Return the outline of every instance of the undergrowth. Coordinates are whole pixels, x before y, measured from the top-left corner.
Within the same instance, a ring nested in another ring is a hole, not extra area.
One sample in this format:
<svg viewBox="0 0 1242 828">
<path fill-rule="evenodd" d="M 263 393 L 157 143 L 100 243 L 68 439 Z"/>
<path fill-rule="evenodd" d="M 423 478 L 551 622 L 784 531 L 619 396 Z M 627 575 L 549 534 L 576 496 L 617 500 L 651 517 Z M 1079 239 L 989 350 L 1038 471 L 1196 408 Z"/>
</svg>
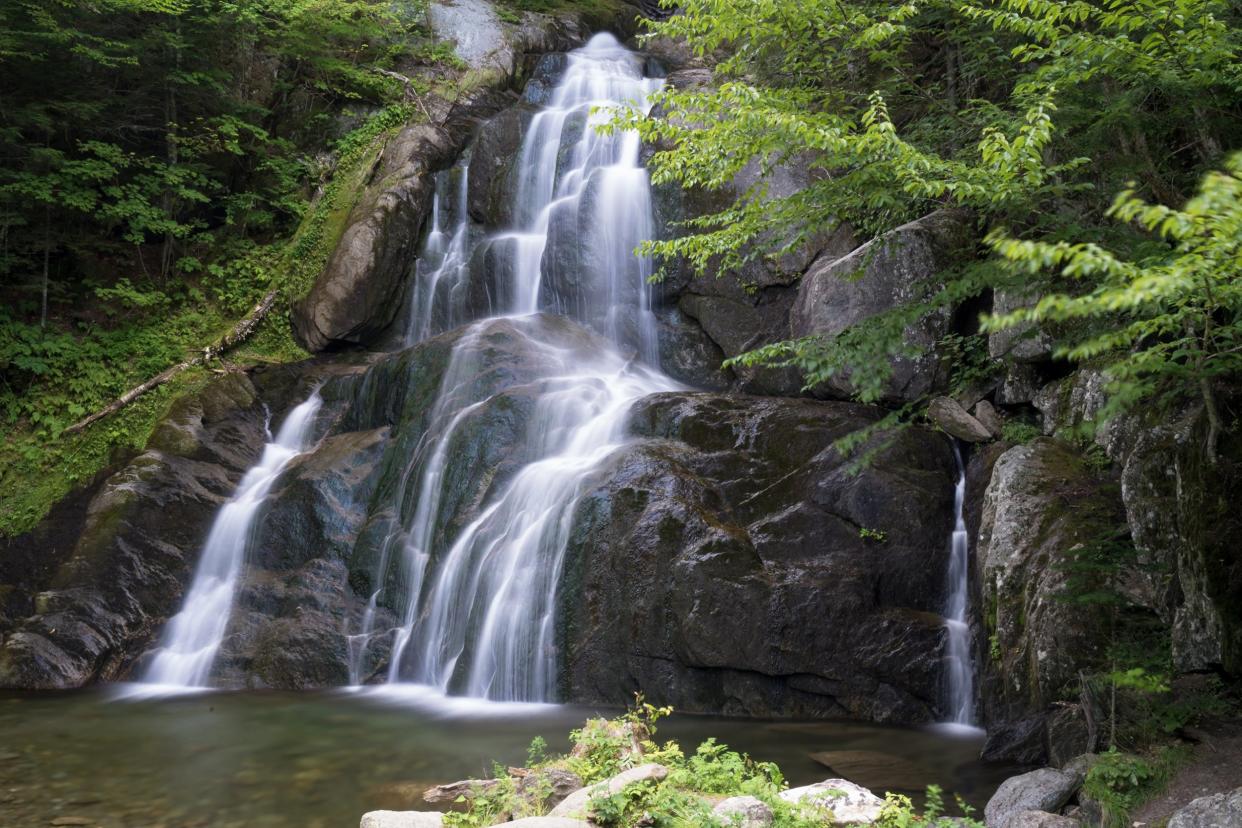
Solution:
<svg viewBox="0 0 1242 828">
<path fill-rule="evenodd" d="M 738 823 L 712 813 L 716 803 L 730 796 L 753 796 L 766 804 L 774 815 L 773 828 L 816 828 L 824 824 L 825 809 L 812 801 L 788 802 L 779 795 L 789 786 L 776 764 L 757 761 L 709 738 L 688 755 L 676 741 L 656 741 L 657 721 L 671 713 L 671 708 L 650 705 L 639 695 L 633 708 L 613 720 L 593 719 L 571 733 L 572 752 L 565 756 L 547 756 L 545 740 L 538 738 L 531 745 L 524 779 L 538 779 L 550 769 L 576 773 L 584 786 L 602 782 L 629 768 L 655 763 L 668 769 L 665 779 L 637 781 L 611 794 L 606 788 L 592 796 L 587 807 L 593 824 L 608 828 L 730 828 Z M 546 787 L 536 787 L 533 797 L 503 767 L 494 766 L 494 780 L 478 785 L 471 795 L 459 798 L 463 811 L 445 814 L 445 824 L 451 828 L 481 828 L 498 822 L 546 813 Z M 875 825 L 881 828 L 935 828 L 952 826 L 982 828 L 982 824 L 970 817 L 971 808 L 959 802 L 962 816 L 948 817 L 941 789 L 931 786 L 922 809 L 917 808 L 908 797 L 890 794 Z"/>
</svg>

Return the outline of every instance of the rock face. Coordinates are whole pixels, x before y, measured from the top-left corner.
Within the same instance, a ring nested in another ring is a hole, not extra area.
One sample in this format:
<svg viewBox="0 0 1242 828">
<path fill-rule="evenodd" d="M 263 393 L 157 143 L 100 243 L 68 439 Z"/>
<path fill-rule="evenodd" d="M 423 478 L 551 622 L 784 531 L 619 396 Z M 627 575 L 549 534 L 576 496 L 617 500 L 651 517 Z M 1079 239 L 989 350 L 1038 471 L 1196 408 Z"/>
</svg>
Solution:
<svg viewBox="0 0 1242 828">
<path fill-rule="evenodd" d="M 874 411 L 850 404 L 698 394 L 664 394 L 642 400 L 632 412 L 632 431 L 647 439 L 619 453 L 579 504 L 562 587 L 566 698 L 590 702 L 625 698 L 641 687 L 653 700 L 683 709 L 759 715 L 848 715 L 881 721 L 924 722 L 939 715 L 942 641 L 939 582 L 929 588 L 927 572 L 942 572 L 952 512 L 953 463 L 948 440 L 915 431 L 904 433 L 859 474 L 831 447 L 836 439 L 874 421 Z M 863 528 L 884 533 L 883 542 L 864 540 Z"/>
<path fill-rule="evenodd" d="M 938 288 L 939 273 L 972 258 L 975 239 L 968 213 L 941 210 L 896 229 L 858 248 L 849 255 L 835 260 L 822 259 L 805 274 L 791 316 L 791 332 L 794 337 L 813 336 L 830 337 L 894 307 L 930 296 Z M 899 356 L 892 358 L 892 375 L 885 392 L 886 398 L 895 402 L 914 400 L 941 386 L 945 375 L 934 346 L 950 330 L 951 308 L 937 308 L 906 329 L 904 342 L 916 356 Z M 833 379 L 829 393 L 848 393 L 851 387 L 847 378 Z"/>
<path fill-rule="evenodd" d="M 1198 798 L 1176 812 L 1169 820 L 1167 828 L 1226 828 L 1242 825 L 1242 786 L 1230 792 L 1226 792 Z"/>
<path fill-rule="evenodd" d="M 1021 709 L 1041 709 L 1060 697 L 1065 687 L 1075 685 L 1078 668 L 1090 663 L 1103 645 L 1106 626 L 1100 609 L 1089 604 L 1072 604 L 1064 601 L 1075 551 L 1108 538 L 1121 520 L 1115 496 L 1110 500 L 1106 488 L 1082 464 L 1079 453 L 1068 445 L 1046 437 L 1008 449 L 996 462 L 984 498 L 975 558 L 990 630 L 1001 658 L 995 669 L 1001 678 L 1000 700 Z"/>
<path fill-rule="evenodd" d="M 989 801 L 984 812 L 987 828 L 1019 828 L 1029 823 L 1023 821 L 1025 814 L 1032 811 L 1054 813 L 1067 803 L 1082 783 L 1080 775 L 1048 768 L 1043 768 L 1006 780 Z"/>
<path fill-rule="evenodd" d="M 249 376 L 231 373 L 177 403 L 155 431 L 144 452 L 105 481 L 90 502 L 78 541 L 47 587 L 33 599 L 32 613 L 15 625 L 0 645 L 0 686 L 35 688 L 71 687 L 121 676 L 141 647 L 177 609 L 180 596 L 191 575 L 208 523 L 257 456 L 265 440 L 265 405 Z M 281 408 L 280 392 L 267 400 Z"/>
</svg>

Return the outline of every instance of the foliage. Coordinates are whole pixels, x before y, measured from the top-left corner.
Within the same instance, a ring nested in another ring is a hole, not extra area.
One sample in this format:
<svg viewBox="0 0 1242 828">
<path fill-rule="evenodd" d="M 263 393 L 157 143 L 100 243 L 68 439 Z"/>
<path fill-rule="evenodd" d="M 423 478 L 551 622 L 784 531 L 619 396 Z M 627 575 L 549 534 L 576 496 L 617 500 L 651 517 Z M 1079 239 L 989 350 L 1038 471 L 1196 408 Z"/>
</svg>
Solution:
<svg viewBox="0 0 1242 828">
<path fill-rule="evenodd" d="M 859 532 L 859 538 L 865 541 L 872 541 L 878 543 L 884 543 L 887 539 L 886 533 L 882 530 L 878 530 L 865 527 L 860 527 Z"/>
<path fill-rule="evenodd" d="M 1006 262 L 1029 277 L 1050 270 L 1067 280 L 1087 283 L 1088 289 L 1080 293 L 1050 292 L 1035 305 L 989 321 L 992 328 L 1026 322 L 1086 322 L 1085 335 L 1061 344 L 1059 354 L 1071 360 L 1109 359 L 1110 395 L 1103 417 L 1134 403 L 1186 397 L 1188 389 L 1206 405 L 1212 426 L 1207 455 L 1214 459 L 1216 435 L 1222 426 L 1212 386 L 1221 378 L 1237 375 L 1242 364 L 1242 196 L 1242 152 L 1229 157 L 1222 170 L 1208 173 L 1198 194 L 1181 209 L 1147 203 L 1129 189 L 1118 196 L 1108 214 L 1159 235 L 1168 245 L 1139 261 L 1124 260 L 1094 243 L 1022 241 L 998 232 L 989 237 L 993 247 Z"/>
<path fill-rule="evenodd" d="M 653 706 L 638 695 L 633 706 L 613 720 L 591 719 L 571 734 L 572 752 L 567 757 L 547 756 L 545 740 L 536 739 L 528 752 L 528 775 L 552 768 L 566 769 L 578 774 L 586 785 L 608 779 L 627 767 L 656 762 L 668 768 L 665 779 L 633 783 L 618 791 L 598 793 L 589 800 L 588 808 L 592 823 L 610 828 L 726 828 L 736 825 L 713 814 L 712 809 L 721 798 L 746 795 L 758 798 L 774 811 L 774 828 L 815 828 L 824 824 L 824 811 L 812 802 L 790 803 L 778 796 L 787 786 L 779 767 L 736 752 L 710 738 L 687 757 L 674 742 L 655 743 L 656 722 L 671 713 L 671 708 Z M 512 778 L 498 765 L 493 769 L 496 782 L 478 786 L 471 795 L 458 801 L 467 808 L 461 813 L 445 814 L 446 825 L 469 828 L 493 823 L 497 819 L 541 814 L 544 796 L 527 797 L 517 792 Z M 970 816 L 970 808 L 958 800 L 962 815 L 956 823 L 946 816 L 941 789 L 930 787 L 921 812 L 906 796 L 890 795 L 878 824 L 882 828 L 931 828 L 953 824 L 981 828 Z"/>
<path fill-rule="evenodd" d="M 1002 424 L 1001 437 L 1005 442 L 1016 444 L 1024 444 L 1041 436 L 1041 430 L 1033 424 L 1016 419 L 1009 419 Z"/>
<path fill-rule="evenodd" d="M 1182 757 L 1182 752 L 1175 749 L 1166 749 L 1152 756 L 1144 756 L 1119 752 L 1115 748 L 1095 757 L 1086 775 L 1082 790 L 1084 795 L 1100 805 L 1103 828 L 1121 828 L 1130 824 L 1129 812 L 1161 792 L 1168 782 L 1176 766 Z"/>
<path fill-rule="evenodd" d="M 927 788 L 925 806 L 921 814 L 907 796 L 889 793 L 886 797 L 885 807 L 875 824 L 879 828 L 959 828 L 982 828 L 983 824 L 979 821 L 972 818 L 973 809 L 958 797 L 957 804 L 962 816 L 953 817 L 946 815 L 943 799 L 943 790 L 937 786 L 933 785 Z"/>
<path fill-rule="evenodd" d="M 683 260 L 697 272 L 734 273 L 756 258 L 781 256 L 842 222 L 874 235 L 942 206 L 967 207 L 994 232 L 988 237 L 996 257 L 937 277 L 945 282 L 833 337 L 814 336 L 770 345 L 736 359 L 737 365 L 784 364 L 802 370 L 808 386 L 848 376 L 856 398 L 880 400 L 892 356 L 909 350 L 901 333 L 930 309 L 987 299 L 996 289 L 1042 299 L 1030 308 L 989 322 L 990 329 L 1034 321 L 1055 335 L 1061 354 L 1073 360 L 1100 357 L 1113 366 L 1112 413 L 1157 389 L 1165 399 L 1211 398 L 1214 382 L 1238 372 L 1236 160 L 1204 179 L 1201 194 L 1180 210 L 1171 208 L 1209 167 L 1224 163 L 1224 148 L 1242 143 L 1242 32 L 1237 5 L 1220 0 L 927 0 L 896 4 L 867 0 L 809 4 L 790 0 L 685 0 L 676 16 L 651 25 L 652 34 L 684 38 L 696 55 L 714 66 L 713 84 L 670 87 L 657 95 L 659 117 L 623 112 L 613 125 L 633 127 L 659 148 L 649 164 L 654 182 L 727 192 L 744 167 L 766 172 L 788 164 L 808 171 L 809 186 L 792 194 L 773 194 L 763 174 L 721 210 L 683 222 L 678 237 L 650 242 L 645 249 L 668 261 Z M 1130 223 L 1118 233 L 1102 225 L 1105 212 Z M 1129 181 L 1134 181 L 1108 212 L 1106 199 Z M 1113 250 L 1077 242 L 1084 237 L 1110 241 Z M 1164 236 L 1155 244 L 1145 230 Z"/>
</svg>

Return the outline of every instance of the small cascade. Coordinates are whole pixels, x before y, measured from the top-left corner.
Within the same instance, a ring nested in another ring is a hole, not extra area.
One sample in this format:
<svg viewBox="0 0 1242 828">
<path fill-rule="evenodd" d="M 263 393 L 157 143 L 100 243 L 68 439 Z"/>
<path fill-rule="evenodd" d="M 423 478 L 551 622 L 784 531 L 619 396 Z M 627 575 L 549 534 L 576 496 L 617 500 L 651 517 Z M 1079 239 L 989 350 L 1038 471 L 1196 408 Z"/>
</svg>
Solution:
<svg viewBox="0 0 1242 828">
<path fill-rule="evenodd" d="M 650 189 L 637 135 L 625 132 L 603 135 L 594 130 L 618 106 L 644 107 L 663 81 L 643 76 L 642 61 L 610 35 L 600 34 L 570 56 L 547 107 L 534 115 L 524 137 L 514 175 L 513 226 L 473 244 L 464 204 L 466 168 L 461 166 L 453 215 L 438 201 L 406 333 L 412 343 L 469 317 L 467 303 L 483 293 L 492 317 L 474 323 L 457 340 L 429 418 L 429 428 L 411 458 L 397 503 L 409 503 L 401 533 L 382 548 L 378 575 L 397 565 L 401 596 L 375 595 L 350 641 L 353 681 L 359 682 L 371 640 L 392 634 L 388 684 L 411 682 L 443 692 L 504 701 L 546 701 L 554 699 L 557 659 L 554 630 L 556 595 L 574 509 L 602 463 L 625 444 L 625 423 L 630 406 L 643 396 L 679 387 L 657 370 L 658 350 L 649 290 L 650 260 L 633 252 L 653 231 Z M 452 485 L 454 439 L 499 394 L 477 388 L 487 366 L 478 363 L 481 345 L 498 326 L 510 337 L 519 337 L 534 369 L 520 386 L 535 397 L 521 449 L 523 464 L 485 497 L 469 521 L 446 540 L 444 502 Z M 373 630 L 376 601 L 399 607 L 400 625 L 396 630 Z M 538 311 L 564 316 L 595 330 L 603 339 L 567 334 Z M 480 248 L 489 254 L 498 280 L 473 271 Z M 483 290 L 469 290 L 470 280 L 483 280 Z"/>
<path fill-rule="evenodd" d="M 142 679 L 143 684 L 185 688 L 205 687 L 217 652 L 223 640 L 255 520 L 271 487 L 290 461 L 307 449 L 315 418 L 322 401 L 317 391 L 290 412 L 275 437 L 266 444 L 259 462 L 246 473 L 233 496 L 217 513 L 180 612 L 172 618 L 163 633 L 160 645 Z"/>
<path fill-rule="evenodd" d="M 433 199 L 432 226 L 416 266 L 409 323 L 406 334 L 406 344 L 411 345 L 426 339 L 434 333 L 461 323 L 464 319 L 454 318 L 452 311 L 462 307 L 465 301 L 463 296 L 472 248 L 471 227 L 466 205 L 469 181 L 468 161 L 437 174 Z M 444 318 L 437 320 L 435 316 L 437 309 Z"/>
<path fill-rule="evenodd" d="M 970 567 L 968 533 L 964 518 L 964 505 L 966 490 L 966 471 L 959 443 L 954 441 L 954 453 L 958 474 L 955 490 L 954 508 L 955 522 L 951 538 L 951 551 L 948 571 L 947 602 L 944 614 L 947 630 L 946 673 L 947 706 L 949 714 L 948 724 L 971 727 L 975 724 L 975 689 L 972 639 L 969 620 L 969 571 Z"/>
</svg>

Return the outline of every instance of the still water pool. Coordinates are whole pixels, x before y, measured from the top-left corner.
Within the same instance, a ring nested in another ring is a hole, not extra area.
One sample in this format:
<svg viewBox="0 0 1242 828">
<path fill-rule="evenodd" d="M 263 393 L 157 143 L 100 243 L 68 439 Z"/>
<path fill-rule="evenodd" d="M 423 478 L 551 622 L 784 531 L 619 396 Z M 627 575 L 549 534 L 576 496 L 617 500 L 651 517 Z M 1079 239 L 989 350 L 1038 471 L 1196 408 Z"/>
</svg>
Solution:
<svg viewBox="0 0 1242 828">
<path fill-rule="evenodd" d="M 615 710 L 571 706 L 454 704 L 420 692 L 287 693 L 277 692 L 209 693 L 171 698 L 117 700 L 118 687 L 60 693 L 0 694 L 0 826 L 92 825 L 113 828 L 354 828 L 364 810 L 420 808 L 422 790 L 434 784 L 487 773 L 493 763 L 522 764 L 532 738 L 543 735 L 552 751 L 568 750 L 568 732 L 592 714 L 615 715 Z M 813 757 L 849 766 L 856 782 L 878 789 L 899 788 L 913 792 L 932 782 L 980 807 L 1010 769 L 976 761 L 981 740 L 937 732 L 840 722 L 779 722 L 678 715 L 660 724 L 659 739 L 677 739 L 686 750 L 711 736 L 759 759 L 778 763 L 793 786 L 835 775 Z"/>
</svg>

